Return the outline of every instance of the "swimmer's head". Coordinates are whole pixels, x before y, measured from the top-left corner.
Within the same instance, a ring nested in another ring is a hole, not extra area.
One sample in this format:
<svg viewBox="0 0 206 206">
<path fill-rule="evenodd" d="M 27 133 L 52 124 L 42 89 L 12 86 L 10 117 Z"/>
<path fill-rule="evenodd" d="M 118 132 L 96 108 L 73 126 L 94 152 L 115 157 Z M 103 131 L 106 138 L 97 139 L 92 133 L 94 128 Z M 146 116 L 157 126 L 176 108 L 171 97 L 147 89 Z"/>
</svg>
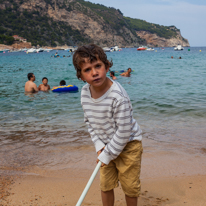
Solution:
<svg viewBox="0 0 206 206">
<path fill-rule="evenodd" d="M 115 76 L 115 75 L 114 71 L 110 71 L 110 77 Z"/>
<path fill-rule="evenodd" d="M 42 79 L 43 86 L 44 84 L 46 86 L 48 82 L 48 78 L 44 77 Z"/>
<path fill-rule="evenodd" d="M 128 68 L 127 70 L 130 74 L 132 72 L 131 68 Z"/>
<path fill-rule="evenodd" d="M 61 80 L 60 82 L 60 86 L 66 85 L 66 81 L 65 80 Z"/>
<path fill-rule="evenodd" d="M 173 56 L 170 57 L 173 58 Z"/>
<path fill-rule="evenodd" d="M 28 76 L 28 80 L 36 81 L 35 80 L 35 75 L 32 73 L 28 73 L 27 78 Z"/>
<path fill-rule="evenodd" d="M 81 79 L 81 69 L 82 65 L 88 61 L 88 62 L 92 63 L 98 61 L 96 60 L 100 60 L 104 64 L 106 69 L 111 68 L 113 64 L 111 60 L 110 62 L 107 58 L 107 56 L 102 48 L 94 44 L 89 44 L 91 45 L 85 45 L 78 48 L 75 52 L 73 56 L 73 64 L 75 68 L 76 72 L 76 75 L 78 79 Z"/>
</svg>

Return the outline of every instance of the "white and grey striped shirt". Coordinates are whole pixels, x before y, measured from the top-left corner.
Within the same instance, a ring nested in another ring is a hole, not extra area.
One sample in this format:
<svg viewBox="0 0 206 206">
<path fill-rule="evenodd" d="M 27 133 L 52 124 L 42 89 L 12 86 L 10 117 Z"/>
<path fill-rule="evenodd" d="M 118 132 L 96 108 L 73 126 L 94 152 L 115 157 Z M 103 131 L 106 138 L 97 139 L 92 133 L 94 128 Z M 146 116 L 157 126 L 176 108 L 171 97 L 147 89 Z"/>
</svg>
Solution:
<svg viewBox="0 0 206 206">
<path fill-rule="evenodd" d="M 117 82 L 112 81 L 114 82 L 108 91 L 98 99 L 94 99 L 91 97 L 90 88 L 89 90 L 90 85 L 86 84 L 82 89 L 81 94 L 81 101 L 82 107 L 84 111 L 84 115 L 85 121 L 88 126 L 88 130 L 91 136 L 91 138 L 95 146 L 97 152 L 105 146 L 105 148 L 98 158 L 102 162 L 108 165 L 110 161 L 116 158 L 122 151 L 128 142 L 134 140 L 142 140 L 141 130 L 135 119 L 133 119 L 133 112 L 131 103 L 129 97 L 123 87 Z"/>
</svg>

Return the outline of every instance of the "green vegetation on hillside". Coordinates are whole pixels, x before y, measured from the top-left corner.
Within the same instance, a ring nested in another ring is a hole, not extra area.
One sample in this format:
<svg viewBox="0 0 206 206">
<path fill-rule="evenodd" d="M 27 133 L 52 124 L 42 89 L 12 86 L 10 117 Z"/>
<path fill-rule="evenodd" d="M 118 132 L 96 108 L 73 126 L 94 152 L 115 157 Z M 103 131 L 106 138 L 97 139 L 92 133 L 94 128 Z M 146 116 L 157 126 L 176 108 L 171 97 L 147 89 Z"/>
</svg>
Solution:
<svg viewBox="0 0 206 206">
<path fill-rule="evenodd" d="M 0 44 L 12 45 L 14 41 L 14 38 L 11 36 L 1 35 L 0 33 Z M 1 31 L 1 27 L 0 29 Z"/>
<path fill-rule="evenodd" d="M 134 30 L 139 31 L 147 31 L 153 34 L 156 33 L 159 37 L 163 37 L 167 39 L 169 38 L 176 37 L 177 34 L 176 31 L 179 31 L 176 27 L 172 26 L 171 27 L 165 26 L 160 25 L 156 24 L 149 23 L 143 20 L 130 18 L 131 17 L 124 17 L 126 20 Z"/>
<path fill-rule="evenodd" d="M 47 45 L 56 46 L 57 44 L 64 45 L 62 44 L 74 45 L 80 42 L 87 43 L 89 39 L 87 39 L 80 34 L 79 30 L 74 30 L 68 25 L 63 22 L 57 22 L 50 18 L 45 15 L 41 16 L 38 11 L 34 11 L 30 12 L 26 10 L 20 12 L 16 3 L 13 3 L 13 8 L 9 7 L 4 10 L 1 10 L 0 15 L 1 22 L 0 25 L 0 33 L 9 36 L 18 35 L 22 37 L 27 39 L 27 41 L 32 43 L 32 45 L 38 45 L 42 46 Z"/>
</svg>

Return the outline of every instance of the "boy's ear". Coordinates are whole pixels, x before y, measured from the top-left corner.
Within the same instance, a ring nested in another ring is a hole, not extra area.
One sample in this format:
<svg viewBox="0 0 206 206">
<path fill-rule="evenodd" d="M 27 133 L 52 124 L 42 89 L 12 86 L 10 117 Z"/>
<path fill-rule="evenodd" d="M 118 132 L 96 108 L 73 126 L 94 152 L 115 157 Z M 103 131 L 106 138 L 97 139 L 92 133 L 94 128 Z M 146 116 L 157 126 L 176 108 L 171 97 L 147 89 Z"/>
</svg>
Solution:
<svg viewBox="0 0 206 206">
<path fill-rule="evenodd" d="M 109 66 L 106 68 L 106 72 L 108 72 L 110 68 Z"/>
<path fill-rule="evenodd" d="M 80 79 L 85 82 L 84 78 L 81 76 L 80 75 Z"/>
<path fill-rule="evenodd" d="M 81 75 L 80 78 L 83 82 L 84 80 L 82 76 Z"/>
</svg>

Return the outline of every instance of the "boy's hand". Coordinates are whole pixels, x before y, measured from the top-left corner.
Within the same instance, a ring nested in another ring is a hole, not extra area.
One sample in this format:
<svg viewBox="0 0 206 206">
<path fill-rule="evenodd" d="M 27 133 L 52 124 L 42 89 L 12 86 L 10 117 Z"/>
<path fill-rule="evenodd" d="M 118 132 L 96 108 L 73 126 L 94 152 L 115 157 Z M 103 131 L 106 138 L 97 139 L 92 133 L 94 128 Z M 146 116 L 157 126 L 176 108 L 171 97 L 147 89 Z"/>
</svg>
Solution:
<svg viewBox="0 0 206 206">
<path fill-rule="evenodd" d="M 98 156 L 99 156 L 104 149 L 105 147 L 102 148 L 102 149 L 97 152 Z M 101 166 L 102 167 L 106 164 L 102 163 Z M 96 162 L 97 162 L 98 164 L 99 160 L 98 158 Z"/>
</svg>

